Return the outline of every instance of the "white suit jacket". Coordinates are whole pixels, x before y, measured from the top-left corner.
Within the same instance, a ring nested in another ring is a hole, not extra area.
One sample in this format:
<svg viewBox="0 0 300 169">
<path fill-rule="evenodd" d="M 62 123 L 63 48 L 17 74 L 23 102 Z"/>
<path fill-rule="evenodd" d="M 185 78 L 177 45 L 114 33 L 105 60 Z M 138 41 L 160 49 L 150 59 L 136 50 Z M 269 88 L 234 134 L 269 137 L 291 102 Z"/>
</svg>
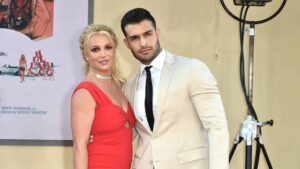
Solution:
<svg viewBox="0 0 300 169">
<path fill-rule="evenodd" d="M 133 169 L 171 169 L 228 169 L 228 161 L 229 151 L 228 147 L 229 137 L 227 122 L 220 95 L 215 78 L 205 64 L 196 59 L 193 59 L 180 56 L 176 56 L 167 51 L 164 65 L 159 83 L 155 120 L 153 132 L 143 125 L 137 116 L 136 130 L 138 135 L 138 139 L 137 146 L 132 165 Z M 135 74 L 124 87 L 124 92 L 134 109 L 135 92 L 139 74 Z"/>
</svg>

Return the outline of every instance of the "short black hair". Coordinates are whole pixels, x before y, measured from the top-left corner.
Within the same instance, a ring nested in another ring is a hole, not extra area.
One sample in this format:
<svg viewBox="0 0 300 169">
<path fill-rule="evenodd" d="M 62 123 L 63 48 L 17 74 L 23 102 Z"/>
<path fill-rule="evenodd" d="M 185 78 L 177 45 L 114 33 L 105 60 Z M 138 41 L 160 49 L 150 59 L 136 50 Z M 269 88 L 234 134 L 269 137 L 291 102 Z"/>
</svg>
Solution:
<svg viewBox="0 0 300 169">
<path fill-rule="evenodd" d="M 148 20 L 151 21 L 155 29 L 156 27 L 156 22 L 154 18 L 151 14 L 150 12 L 143 8 L 135 8 L 131 10 L 130 10 L 122 17 L 121 24 L 121 28 L 124 35 L 126 36 L 125 28 L 128 24 L 132 24 L 139 23 L 144 20 Z"/>
</svg>

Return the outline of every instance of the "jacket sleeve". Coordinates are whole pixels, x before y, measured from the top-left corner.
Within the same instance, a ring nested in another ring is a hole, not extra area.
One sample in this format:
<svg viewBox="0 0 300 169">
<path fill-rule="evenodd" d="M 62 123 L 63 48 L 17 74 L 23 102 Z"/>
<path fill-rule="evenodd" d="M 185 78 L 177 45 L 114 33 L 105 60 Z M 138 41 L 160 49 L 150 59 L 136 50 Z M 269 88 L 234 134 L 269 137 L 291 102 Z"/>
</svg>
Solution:
<svg viewBox="0 0 300 169">
<path fill-rule="evenodd" d="M 206 131 L 208 136 L 209 152 L 208 156 L 209 158 L 209 169 L 228 169 L 229 161 L 228 159 L 229 155 L 229 135 L 227 121 L 220 94 L 218 89 L 216 80 L 206 65 L 198 60 L 195 59 L 192 65 L 189 80 L 189 92 L 191 100 L 200 120 L 204 127 Z"/>
</svg>

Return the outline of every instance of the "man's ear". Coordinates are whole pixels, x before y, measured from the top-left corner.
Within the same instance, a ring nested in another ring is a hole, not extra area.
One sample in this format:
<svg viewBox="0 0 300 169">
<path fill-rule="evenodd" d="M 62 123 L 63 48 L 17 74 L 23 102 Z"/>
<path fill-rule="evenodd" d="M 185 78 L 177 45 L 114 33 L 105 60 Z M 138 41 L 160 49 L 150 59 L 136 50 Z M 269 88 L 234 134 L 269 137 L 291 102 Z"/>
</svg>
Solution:
<svg viewBox="0 0 300 169">
<path fill-rule="evenodd" d="M 159 39 L 160 36 L 160 29 L 158 28 L 156 28 L 156 32 Z"/>
<path fill-rule="evenodd" d="M 129 50 L 129 45 L 127 39 L 125 37 L 123 40 L 124 43 L 127 47 Z"/>
</svg>

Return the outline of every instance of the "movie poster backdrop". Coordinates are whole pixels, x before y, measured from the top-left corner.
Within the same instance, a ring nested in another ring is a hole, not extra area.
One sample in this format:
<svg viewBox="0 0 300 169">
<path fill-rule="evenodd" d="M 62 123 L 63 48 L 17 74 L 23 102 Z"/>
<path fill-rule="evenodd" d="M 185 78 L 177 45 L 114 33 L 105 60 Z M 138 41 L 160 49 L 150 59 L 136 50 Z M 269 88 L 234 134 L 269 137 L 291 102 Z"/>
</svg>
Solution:
<svg viewBox="0 0 300 169">
<path fill-rule="evenodd" d="M 73 90 L 76 85 L 82 78 L 82 61 L 78 43 L 79 35 L 84 26 L 88 24 L 88 5 L 89 1 L 55 0 L 0 0 L 0 139 L 17 140 L 71 140 L 70 119 L 70 100 Z"/>
</svg>

